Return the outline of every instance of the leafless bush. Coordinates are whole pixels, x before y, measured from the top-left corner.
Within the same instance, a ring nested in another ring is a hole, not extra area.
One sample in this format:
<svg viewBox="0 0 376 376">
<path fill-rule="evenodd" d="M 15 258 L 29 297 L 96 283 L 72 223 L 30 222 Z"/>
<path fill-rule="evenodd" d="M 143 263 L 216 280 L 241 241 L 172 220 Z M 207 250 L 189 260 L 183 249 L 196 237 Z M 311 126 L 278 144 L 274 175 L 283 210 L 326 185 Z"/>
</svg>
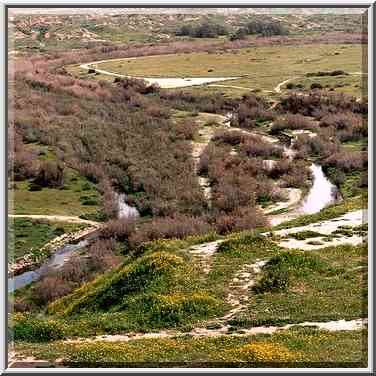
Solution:
<svg viewBox="0 0 376 376">
<path fill-rule="evenodd" d="M 260 137 L 250 136 L 245 139 L 244 143 L 241 144 L 240 148 L 241 152 L 245 153 L 248 157 L 261 157 L 266 158 L 275 157 L 279 158 L 284 154 L 282 149 L 262 140 Z"/>
<path fill-rule="evenodd" d="M 116 243 L 114 239 L 100 239 L 91 244 L 88 251 L 89 257 L 89 264 L 90 268 L 96 272 L 102 272 L 115 266 L 119 264 L 122 259 L 114 254 Z"/>
<path fill-rule="evenodd" d="M 216 131 L 213 137 L 212 138 L 213 141 L 217 141 L 225 143 L 233 146 L 238 145 L 243 142 L 245 138 L 245 134 L 239 131 L 235 130 L 231 130 L 227 131 Z"/>
<path fill-rule="evenodd" d="M 126 241 L 135 230 L 136 217 L 125 217 L 127 218 L 114 219 L 107 221 L 100 231 L 100 236 L 105 239 L 115 239 L 119 241 Z"/>
<path fill-rule="evenodd" d="M 60 268 L 58 273 L 63 280 L 69 283 L 70 282 L 80 283 L 84 282 L 87 278 L 88 272 L 88 267 L 86 259 L 79 256 L 74 255 Z"/>
<path fill-rule="evenodd" d="M 286 187 L 304 188 L 309 186 L 309 181 L 311 177 L 311 173 L 306 162 L 301 160 L 297 160 L 290 164 L 290 170 L 280 178 L 283 180 L 283 186 Z"/>
<path fill-rule="evenodd" d="M 182 139 L 185 140 L 193 140 L 194 137 L 197 130 L 197 126 L 195 122 L 188 120 L 184 120 L 177 125 L 176 129 L 176 133 L 177 137 Z"/>
<path fill-rule="evenodd" d="M 299 114 L 288 114 L 283 117 L 277 118 L 274 122 L 271 129 L 271 134 L 276 134 L 286 129 L 290 129 L 294 130 L 299 129 L 308 129 L 313 130 L 317 128 L 313 122 L 305 117 Z"/>
<path fill-rule="evenodd" d="M 38 171 L 36 176 L 34 180 L 34 183 L 40 186 L 45 187 L 50 187 L 57 188 L 63 186 L 64 182 L 64 166 L 60 163 L 52 161 L 40 161 Z"/>
<path fill-rule="evenodd" d="M 173 217 L 155 219 L 149 222 L 140 225 L 136 232 L 131 235 L 129 241 L 132 248 L 134 248 L 147 241 L 158 239 L 173 239 L 171 238 L 181 239 L 187 236 L 203 234 L 210 232 L 212 228 L 208 223 L 205 218 L 196 217 L 180 214 Z"/>
<path fill-rule="evenodd" d="M 296 150 L 304 155 L 313 156 L 318 156 L 324 158 L 332 154 L 337 152 L 339 150 L 340 146 L 337 140 L 327 136 L 321 135 L 314 137 L 310 137 L 307 135 L 301 134 L 303 135 L 298 135 L 297 139 L 293 146 Z"/>
<path fill-rule="evenodd" d="M 331 155 L 325 159 L 322 163 L 323 169 L 327 168 L 334 167 L 344 172 L 350 172 L 354 170 L 361 170 L 366 163 L 366 153 L 345 151 L 343 152 L 338 152 Z"/>
<path fill-rule="evenodd" d="M 73 284 L 64 280 L 61 276 L 55 275 L 47 276 L 35 283 L 33 290 L 33 297 L 36 304 L 40 306 L 44 306 L 49 303 L 61 297 L 70 293 L 73 289 Z"/>
<path fill-rule="evenodd" d="M 217 214 L 215 226 L 217 232 L 221 234 L 225 234 L 230 232 L 246 230 L 264 226 L 266 225 L 266 220 L 262 213 L 253 207 L 245 207 L 241 208 L 237 208 L 234 212 L 228 214 L 223 212 L 218 215 Z"/>
</svg>

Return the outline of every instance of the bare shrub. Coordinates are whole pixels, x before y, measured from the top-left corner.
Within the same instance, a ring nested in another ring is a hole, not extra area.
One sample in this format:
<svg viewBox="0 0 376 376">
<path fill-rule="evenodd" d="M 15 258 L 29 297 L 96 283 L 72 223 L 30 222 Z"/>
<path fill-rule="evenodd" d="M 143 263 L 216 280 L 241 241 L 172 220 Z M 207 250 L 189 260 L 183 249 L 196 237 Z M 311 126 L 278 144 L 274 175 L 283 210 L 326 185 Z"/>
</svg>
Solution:
<svg viewBox="0 0 376 376">
<path fill-rule="evenodd" d="M 260 211 L 253 207 L 245 207 L 241 208 L 237 208 L 234 212 L 228 214 L 223 212 L 216 216 L 216 220 L 215 225 L 216 231 L 221 234 L 225 234 L 234 231 L 239 231 L 252 229 L 266 225 L 266 219 Z"/>
<path fill-rule="evenodd" d="M 129 241 L 132 248 L 134 248 L 147 241 L 158 239 L 181 239 L 190 235 L 198 235 L 210 232 L 212 228 L 208 223 L 205 218 L 195 217 L 192 216 L 179 214 L 171 217 L 155 219 L 149 222 L 141 224 L 135 233 L 131 234 Z"/>
<path fill-rule="evenodd" d="M 327 136 L 321 135 L 314 137 L 310 137 L 307 135 L 302 134 L 297 137 L 296 141 L 293 146 L 296 150 L 304 155 L 314 156 L 318 156 L 324 158 L 332 154 L 337 152 L 339 150 L 340 146 L 337 140 Z"/>
<path fill-rule="evenodd" d="M 184 120 L 177 125 L 176 130 L 176 134 L 178 138 L 185 140 L 193 140 L 195 135 L 197 131 L 197 126 L 195 122 L 188 120 Z"/>
<path fill-rule="evenodd" d="M 79 163 L 77 167 L 82 175 L 83 175 L 89 180 L 94 183 L 98 183 L 104 176 L 104 172 L 102 167 L 94 163 L 90 162 L 88 163 Z"/>
<path fill-rule="evenodd" d="M 275 157 L 280 158 L 283 154 L 282 148 L 273 145 L 267 142 L 263 141 L 260 137 L 252 136 L 248 136 L 240 146 L 240 151 L 244 153 L 250 157 L 261 157 L 266 158 Z"/>
<path fill-rule="evenodd" d="M 33 290 L 33 297 L 36 304 L 40 306 L 43 306 L 61 297 L 70 293 L 73 289 L 73 284 L 64 280 L 61 276 L 55 275 L 50 275 L 52 276 L 47 276 L 35 283 Z"/>
<path fill-rule="evenodd" d="M 106 222 L 104 226 L 102 226 L 100 232 L 100 236 L 105 239 L 115 239 L 119 241 L 126 241 L 135 230 L 136 221 L 136 217 L 125 217 L 127 218 L 113 219 Z"/>
<path fill-rule="evenodd" d="M 58 273 L 64 281 L 69 282 L 74 282 L 79 284 L 83 282 L 87 279 L 88 271 L 87 261 L 81 257 L 74 255 L 60 268 Z"/>
<path fill-rule="evenodd" d="M 275 120 L 271 128 L 271 134 L 277 134 L 282 131 L 286 129 L 296 130 L 297 129 L 308 129 L 313 130 L 317 128 L 313 122 L 302 115 L 298 114 L 288 114 L 283 117 L 280 117 Z"/>
<path fill-rule="evenodd" d="M 60 163 L 52 161 L 40 161 L 38 171 L 36 176 L 34 180 L 34 183 L 40 186 L 45 187 L 50 187 L 57 188 L 63 186 L 64 182 L 64 166 Z"/>
<path fill-rule="evenodd" d="M 272 168 L 268 171 L 268 175 L 273 179 L 277 179 L 284 175 L 288 173 L 290 169 L 291 162 L 289 159 L 285 158 L 280 160 L 273 164 Z"/>
<path fill-rule="evenodd" d="M 88 250 L 89 257 L 89 264 L 90 268 L 96 272 L 102 272 L 119 264 L 122 259 L 114 254 L 116 243 L 114 239 L 100 239 L 91 244 Z"/>
<path fill-rule="evenodd" d="M 331 155 L 325 159 L 322 163 L 323 168 L 326 169 L 332 167 L 334 167 L 344 172 L 350 172 L 354 170 L 361 170 L 366 163 L 366 154 L 359 152 L 352 152 L 346 151 L 344 152 L 338 152 Z"/>
<path fill-rule="evenodd" d="M 233 146 L 238 145 L 244 141 L 245 137 L 244 133 L 241 132 L 236 130 L 231 130 L 229 131 L 216 131 L 212 138 L 213 141 L 217 141 L 225 143 Z"/>
<path fill-rule="evenodd" d="M 283 181 L 283 187 L 290 187 L 301 188 L 309 186 L 309 182 L 311 178 L 311 173 L 306 162 L 301 160 L 297 160 L 293 162 L 295 163 L 291 163 L 288 173 L 284 174 L 281 178 Z"/>
<path fill-rule="evenodd" d="M 361 117 L 350 112 L 343 113 L 333 114 L 328 114 L 322 117 L 319 124 L 320 127 L 328 127 L 332 126 L 337 130 L 348 130 L 354 128 L 358 128 L 362 126 L 362 117 Z"/>
</svg>

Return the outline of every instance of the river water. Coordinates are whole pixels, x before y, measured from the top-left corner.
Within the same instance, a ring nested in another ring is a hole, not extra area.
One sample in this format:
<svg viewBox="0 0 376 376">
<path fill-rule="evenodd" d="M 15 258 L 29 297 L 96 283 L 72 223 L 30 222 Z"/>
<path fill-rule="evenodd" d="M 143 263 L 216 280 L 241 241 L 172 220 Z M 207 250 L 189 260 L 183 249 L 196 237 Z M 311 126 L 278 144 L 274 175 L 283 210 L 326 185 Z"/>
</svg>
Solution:
<svg viewBox="0 0 376 376">
<path fill-rule="evenodd" d="M 137 217 L 139 216 L 139 213 L 137 209 L 127 204 L 125 200 L 125 194 L 118 194 L 118 218 Z"/>
<path fill-rule="evenodd" d="M 75 244 L 67 244 L 60 248 L 45 262 L 38 269 L 31 271 L 26 272 L 14 277 L 8 279 L 8 293 L 14 292 L 14 291 L 27 285 L 37 280 L 44 274 L 49 270 L 58 269 L 66 262 L 70 259 L 74 252 L 88 245 L 88 240 L 83 240 Z"/>
<path fill-rule="evenodd" d="M 298 210 L 299 213 L 304 214 L 313 214 L 318 212 L 328 205 L 336 201 L 337 195 L 337 188 L 328 180 L 324 174 L 321 166 L 314 164 L 313 163 L 310 167 L 313 177 L 313 184 L 308 194 L 304 200 L 301 207 Z"/>
<path fill-rule="evenodd" d="M 76 244 L 67 244 L 57 250 L 47 261 L 42 264 L 42 266 L 35 270 L 26 272 L 8 279 L 8 293 L 11 293 L 18 289 L 23 287 L 37 280 L 51 269 L 57 269 L 64 265 L 76 251 L 88 245 L 88 240 L 83 240 Z M 118 208 L 118 218 L 138 217 L 139 215 L 137 209 L 129 205 L 125 201 L 125 194 L 117 194 Z"/>
</svg>

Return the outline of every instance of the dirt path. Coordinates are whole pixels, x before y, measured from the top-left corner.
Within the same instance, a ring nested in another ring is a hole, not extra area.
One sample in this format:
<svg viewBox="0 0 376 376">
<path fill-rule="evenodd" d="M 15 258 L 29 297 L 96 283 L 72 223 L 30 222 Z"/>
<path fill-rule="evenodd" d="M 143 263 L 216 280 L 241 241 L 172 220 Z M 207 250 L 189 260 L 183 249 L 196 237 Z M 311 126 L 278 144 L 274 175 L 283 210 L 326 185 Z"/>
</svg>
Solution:
<svg viewBox="0 0 376 376">
<path fill-rule="evenodd" d="M 302 190 L 298 188 L 282 188 L 281 191 L 282 193 L 286 193 L 287 196 L 287 200 L 278 202 L 270 206 L 262 211 L 266 214 L 272 214 L 272 212 L 279 210 L 290 208 L 292 209 L 296 207 L 297 204 L 301 201 L 302 197 Z"/>
<path fill-rule="evenodd" d="M 281 93 L 281 87 L 291 81 L 299 77 L 292 77 L 294 78 L 290 78 L 281 82 L 274 88 L 274 92 L 279 93 Z"/>
<path fill-rule="evenodd" d="M 78 217 L 74 216 L 52 215 L 31 215 L 33 214 L 27 215 L 29 214 L 15 215 L 11 214 L 7 217 L 14 218 L 21 218 L 40 219 L 55 222 L 62 222 L 82 224 L 89 224 L 87 225 L 97 226 L 101 224 L 98 222 L 82 219 Z"/>
<path fill-rule="evenodd" d="M 257 275 L 261 272 L 262 268 L 267 262 L 263 260 L 256 260 L 255 264 L 245 264 L 240 271 L 236 273 L 229 286 L 229 290 L 231 291 L 227 296 L 225 300 L 233 307 L 226 315 L 222 317 L 219 321 L 227 324 L 227 321 L 234 317 L 238 313 L 244 309 L 249 298 L 249 289 L 256 283 L 256 279 Z"/>
<path fill-rule="evenodd" d="M 218 87 L 231 88 L 245 90 L 253 90 L 253 88 L 245 87 L 230 85 L 214 84 L 210 84 L 207 86 L 212 87 Z"/>
<path fill-rule="evenodd" d="M 217 241 L 201 244 L 193 246 L 188 249 L 189 252 L 202 268 L 205 274 L 207 274 L 211 271 L 212 258 L 218 247 L 224 240 L 217 240 Z"/>
<path fill-rule="evenodd" d="M 198 337 L 215 337 L 226 336 L 243 337 L 260 334 L 271 334 L 289 329 L 294 326 L 307 327 L 317 327 L 318 329 L 332 332 L 339 331 L 348 331 L 359 330 L 367 328 L 368 323 L 368 319 L 359 318 L 354 320 L 343 320 L 324 322 L 305 322 L 294 324 L 288 324 L 284 326 L 263 326 L 246 329 L 242 329 L 240 333 L 230 332 L 228 327 L 223 327 L 216 329 L 196 328 L 189 332 L 181 332 L 169 330 L 147 333 L 133 333 L 114 335 L 103 335 L 90 338 L 84 338 L 70 339 L 63 341 L 66 343 L 75 343 L 106 342 L 128 342 L 128 341 L 151 338 L 168 338 L 185 336 Z"/>
<path fill-rule="evenodd" d="M 208 126 L 204 124 L 200 124 L 199 132 L 200 142 L 196 141 L 192 143 L 192 157 L 193 157 L 196 174 L 198 173 L 198 168 L 200 160 L 201 155 L 206 147 L 209 143 L 212 137 L 216 130 L 220 130 L 222 126 L 228 128 L 229 118 L 223 115 L 218 114 L 206 113 L 200 113 L 198 114 L 205 117 L 209 117 L 209 119 L 218 122 L 219 126 Z M 211 190 L 210 183 L 208 178 L 203 176 L 198 176 L 199 185 L 203 188 L 205 197 L 210 205 L 211 194 Z"/>
</svg>

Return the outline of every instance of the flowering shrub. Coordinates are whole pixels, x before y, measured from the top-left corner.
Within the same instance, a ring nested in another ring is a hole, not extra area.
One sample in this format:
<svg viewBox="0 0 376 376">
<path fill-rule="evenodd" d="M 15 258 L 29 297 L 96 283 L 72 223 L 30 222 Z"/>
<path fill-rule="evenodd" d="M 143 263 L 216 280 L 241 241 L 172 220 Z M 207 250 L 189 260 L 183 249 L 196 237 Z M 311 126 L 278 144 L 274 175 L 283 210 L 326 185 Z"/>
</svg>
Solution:
<svg viewBox="0 0 376 376">
<path fill-rule="evenodd" d="M 288 349 L 281 345 L 276 343 L 266 342 L 255 342 L 253 343 L 247 344 L 235 350 L 230 350 L 236 357 L 244 361 L 265 363 L 272 362 L 293 362 L 298 360 L 299 356 L 297 353 L 291 353 Z"/>
<path fill-rule="evenodd" d="M 43 342 L 61 339 L 65 337 L 64 329 L 62 325 L 56 321 L 51 319 L 47 320 L 42 320 L 35 318 L 33 318 L 21 313 L 18 313 L 13 316 L 13 334 L 15 340 L 19 340 L 31 342 Z"/>
</svg>

